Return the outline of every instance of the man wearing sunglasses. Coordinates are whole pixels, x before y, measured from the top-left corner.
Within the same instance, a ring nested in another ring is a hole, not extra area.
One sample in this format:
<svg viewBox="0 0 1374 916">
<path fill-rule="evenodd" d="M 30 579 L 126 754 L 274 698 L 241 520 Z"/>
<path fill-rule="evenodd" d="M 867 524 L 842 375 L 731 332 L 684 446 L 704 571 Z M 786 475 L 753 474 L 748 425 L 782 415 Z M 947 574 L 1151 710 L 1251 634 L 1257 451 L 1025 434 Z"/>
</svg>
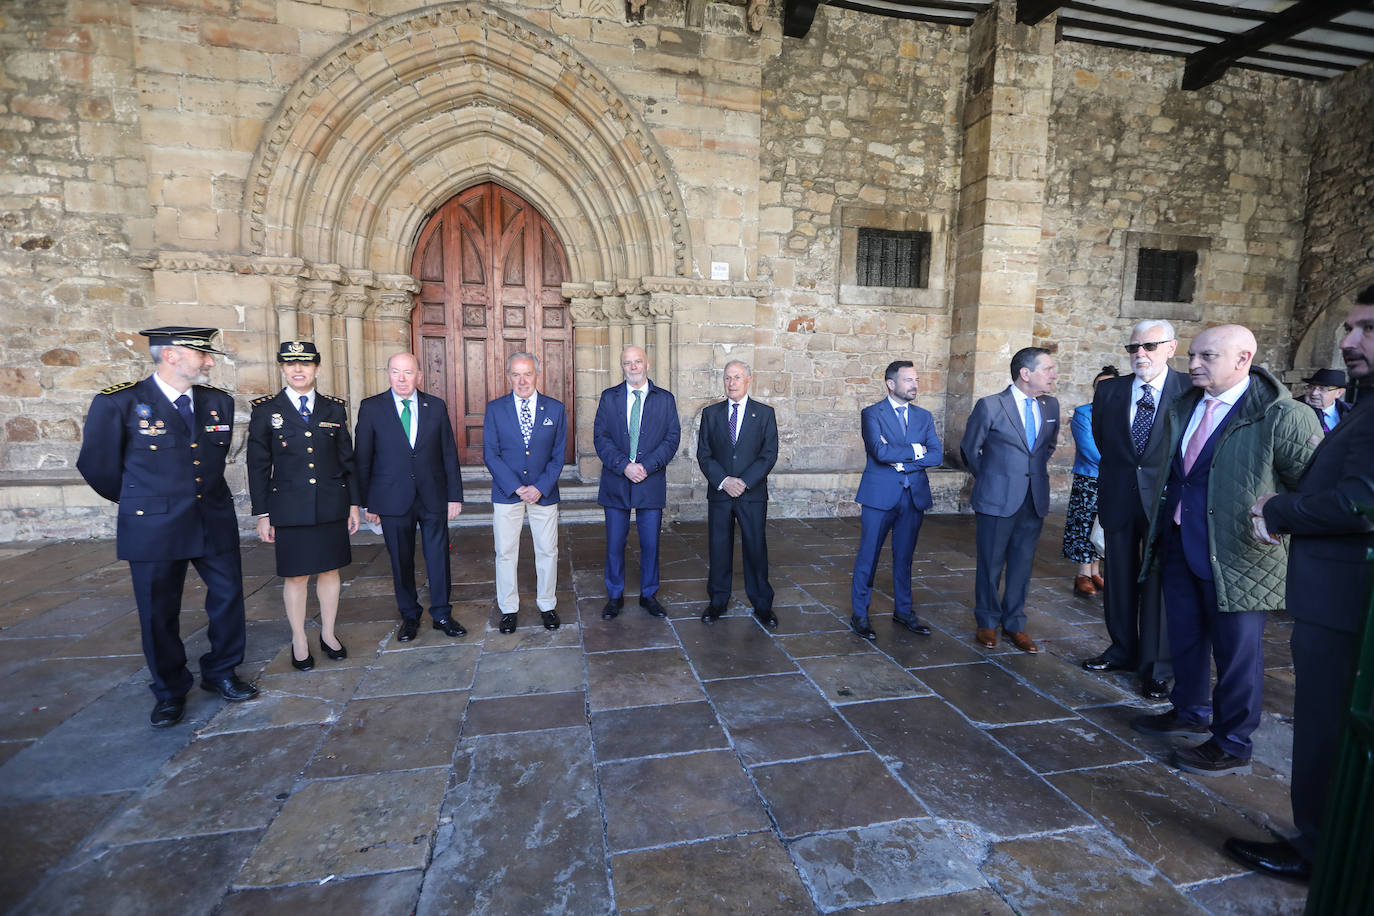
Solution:
<svg viewBox="0 0 1374 916">
<path fill-rule="evenodd" d="M 1138 582 L 1145 538 L 1148 531 L 1148 501 L 1155 490 L 1164 446 L 1161 424 L 1155 422 L 1179 394 L 1190 388 L 1188 376 L 1167 366 L 1177 347 L 1175 330 L 1167 320 L 1144 320 L 1134 327 L 1126 347 L 1134 374 L 1104 381 L 1096 389 L 1093 406 L 1093 435 L 1100 452 L 1098 515 L 1104 531 L 1104 618 L 1112 644 L 1102 653 L 1083 662 L 1084 669 L 1095 672 L 1129 670 L 1139 675 L 1142 695 L 1151 699 L 1166 698 L 1171 671 L 1158 574 Z"/>
</svg>

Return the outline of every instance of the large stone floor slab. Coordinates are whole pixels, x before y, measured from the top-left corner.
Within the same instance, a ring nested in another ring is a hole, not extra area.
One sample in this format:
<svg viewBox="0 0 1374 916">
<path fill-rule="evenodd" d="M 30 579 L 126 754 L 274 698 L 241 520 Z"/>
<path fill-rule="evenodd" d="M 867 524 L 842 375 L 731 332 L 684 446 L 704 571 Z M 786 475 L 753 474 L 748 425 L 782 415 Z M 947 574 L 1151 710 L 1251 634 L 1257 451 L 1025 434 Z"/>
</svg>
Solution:
<svg viewBox="0 0 1374 916">
<path fill-rule="evenodd" d="M 914 567 L 916 613 L 935 628 L 927 638 L 893 627 L 890 560 L 879 564 L 872 615 L 877 641 L 859 639 L 847 627 L 858 519 L 774 519 L 768 524 L 778 628 L 766 630 L 750 615 L 739 568 L 726 617 L 705 625 L 707 536 L 702 522 L 671 522 L 661 537 L 663 620 L 637 607 L 637 548 L 632 534 L 625 610 L 606 622 L 601 525 L 564 525 L 560 532 L 560 631 L 544 631 L 527 602 L 516 634 L 499 634 L 489 529 L 453 530 L 454 612 L 469 634 L 449 639 L 423 620 L 417 640 L 400 644 L 388 556 L 376 535 L 356 535 L 337 625 L 350 657 L 332 662 L 318 651 L 317 603 L 308 604 L 314 671 L 294 670 L 272 548 L 243 542 L 249 644 L 239 673 L 261 688 L 255 701 L 231 704 L 196 688 L 178 727 L 154 730 L 128 571 L 108 542 L 0 545 L 0 911 L 42 914 L 509 914 L 852 914 L 865 916 L 1120 913 L 1300 914 L 1306 888 L 1244 871 L 1219 850 L 1227 835 L 1256 839 L 1291 828 L 1288 782 L 1293 686 L 1287 620 L 1275 614 L 1266 631 L 1265 712 L 1252 775 L 1205 780 L 1164 766 L 1174 745 L 1132 732 L 1129 719 L 1164 707 L 1141 699 L 1129 674 L 1090 675 L 1078 663 L 1107 646 L 1100 604 L 1072 597 L 1072 565 L 1059 556 L 1060 517 L 1048 520 L 1033 572 L 1030 631 L 1043 649 L 1038 656 L 973 643 L 973 519 L 931 515 L 924 525 Z M 181 620 L 193 669 L 206 644 L 203 582 L 189 575 Z M 521 591 L 533 588 L 532 562 L 522 554 Z"/>
</svg>

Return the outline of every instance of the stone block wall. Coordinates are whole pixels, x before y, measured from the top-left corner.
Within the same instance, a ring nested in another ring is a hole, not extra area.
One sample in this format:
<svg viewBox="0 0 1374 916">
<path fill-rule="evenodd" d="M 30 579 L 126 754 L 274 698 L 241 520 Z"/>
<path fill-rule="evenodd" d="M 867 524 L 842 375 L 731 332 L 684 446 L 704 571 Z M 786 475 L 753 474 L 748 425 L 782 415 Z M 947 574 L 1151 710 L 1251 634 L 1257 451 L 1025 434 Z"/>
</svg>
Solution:
<svg viewBox="0 0 1374 916">
<path fill-rule="evenodd" d="M 1367 66 L 1330 81 L 1318 90 L 1318 103 L 1313 134 L 1310 179 L 1307 190 L 1307 221 L 1290 352 L 1301 376 L 1309 374 L 1305 370 L 1342 365 L 1336 347 L 1348 303 L 1355 292 L 1374 282 L 1374 130 L 1374 67 Z"/>
<path fill-rule="evenodd" d="M 774 396 L 785 446 L 778 467 L 796 471 L 860 468 L 864 457 L 858 431 L 858 410 L 883 396 L 882 369 L 893 359 L 912 358 L 921 377 L 919 403 L 933 411 L 942 431 L 950 325 L 948 287 L 943 284 L 927 307 L 845 303 L 840 293 L 845 221 L 872 226 L 874 214 L 920 214 L 939 235 L 936 252 L 948 252 L 959 188 L 961 140 L 958 121 L 966 61 L 967 30 L 870 16 L 822 5 L 806 41 L 786 40 L 763 72 L 763 135 L 760 159 L 759 252 L 761 276 L 772 281 L 774 295 L 759 308 L 755 355 L 761 397 Z M 933 277 L 948 276 L 948 257 L 930 268 Z"/>
<path fill-rule="evenodd" d="M 1182 59 L 1060 42 L 1058 46 L 1050 134 L 1050 155 L 1041 248 L 1041 284 L 1036 320 L 1036 344 L 1054 349 L 1059 365 L 1059 398 L 1066 409 L 1089 400 L 1091 379 L 1105 363 L 1130 371 L 1122 346 L 1138 319 L 1168 317 L 1178 329 L 1180 344 L 1174 368 L 1185 369 L 1188 340 L 1207 326 L 1235 321 L 1253 329 L 1261 344 L 1260 363 L 1281 371 L 1288 363 L 1285 342 L 1298 281 L 1315 86 L 1311 83 L 1236 69 L 1197 93 L 1177 90 Z M 1152 237 L 1205 239 L 1210 247 L 1199 261 L 1199 294 L 1190 306 L 1123 306 L 1131 233 Z M 1056 463 L 1072 463 L 1070 442 L 1057 453 Z"/>
</svg>

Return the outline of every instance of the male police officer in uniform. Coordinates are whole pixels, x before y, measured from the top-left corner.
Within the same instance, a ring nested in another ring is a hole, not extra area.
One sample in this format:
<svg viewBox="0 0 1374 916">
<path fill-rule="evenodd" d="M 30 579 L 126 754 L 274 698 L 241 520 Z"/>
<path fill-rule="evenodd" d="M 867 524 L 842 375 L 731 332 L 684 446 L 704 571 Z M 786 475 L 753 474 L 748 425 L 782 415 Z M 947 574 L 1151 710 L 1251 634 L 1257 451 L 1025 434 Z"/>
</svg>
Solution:
<svg viewBox="0 0 1374 916">
<path fill-rule="evenodd" d="M 234 401 L 230 394 L 206 384 L 213 361 L 215 328 L 164 327 L 144 331 L 157 371 L 147 379 L 108 387 L 94 398 L 86 419 L 77 467 L 87 482 L 99 495 L 118 503 L 117 556 L 128 561 L 141 622 L 142 642 L 156 700 L 150 719 L 154 728 L 174 725 L 183 717 L 186 695 L 193 683 L 178 627 L 187 563 L 192 562 L 205 584 L 210 650 L 200 658 L 201 687 L 232 701 L 248 700 L 258 694 L 255 687 L 241 680 L 234 671 L 244 658 L 245 616 L 237 519 L 224 471 L 233 429 Z"/>
</svg>

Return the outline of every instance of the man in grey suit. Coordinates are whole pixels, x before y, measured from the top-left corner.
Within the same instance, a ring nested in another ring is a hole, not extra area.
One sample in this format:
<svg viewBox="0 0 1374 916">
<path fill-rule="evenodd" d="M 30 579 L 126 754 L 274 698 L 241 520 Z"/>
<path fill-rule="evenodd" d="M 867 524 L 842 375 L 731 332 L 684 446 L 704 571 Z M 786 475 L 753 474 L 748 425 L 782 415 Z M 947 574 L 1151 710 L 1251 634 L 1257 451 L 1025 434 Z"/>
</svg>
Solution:
<svg viewBox="0 0 1374 916">
<path fill-rule="evenodd" d="M 1358 294 L 1345 324 L 1347 335 L 1339 342 L 1352 384 L 1359 390 L 1356 404 L 1318 446 L 1294 492 L 1263 494 L 1250 509 L 1256 540 L 1275 544 L 1275 534 L 1291 535 L 1286 582 L 1286 607 L 1294 621 L 1291 643 L 1295 682 L 1291 793 L 1295 837 L 1267 843 L 1231 838 L 1224 847 L 1235 858 L 1250 867 L 1288 878 L 1307 880 L 1316 854 L 1329 787 L 1339 752 L 1341 731 L 1347 717 L 1370 584 L 1367 552 L 1374 548 L 1374 525 L 1353 507 L 1374 505 L 1374 315 L 1373 284 Z"/>
<path fill-rule="evenodd" d="M 1048 460 L 1057 443 L 1059 411 L 1058 400 L 1048 395 L 1057 378 L 1055 362 L 1047 349 L 1031 346 L 1018 351 L 1011 360 L 1012 385 L 1000 393 L 979 399 L 972 410 L 960 447 L 964 462 L 975 478 L 971 501 L 976 517 L 977 570 L 975 584 L 976 641 L 987 649 L 996 646 L 998 626 L 1016 649 L 1033 654 L 1039 650 L 1026 632 L 1025 604 L 1035 548 L 1049 507 Z M 1000 586 L 1005 572 L 1005 592 Z"/>
<path fill-rule="evenodd" d="M 1104 652 L 1081 663 L 1086 670 L 1096 672 L 1128 670 L 1139 675 L 1142 695 L 1153 700 L 1168 697 L 1168 680 L 1172 675 L 1158 571 L 1152 572 L 1143 582 L 1139 581 L 1145 539 L 1148 532 L 1148 505 L 1156 486 L 1166 447 L 1161 419 L 1174 399 L 1192 387 L 1187 375 L 1167 366 L 1177 347 L 1176 333 L 1170 321 L 1145 319 L 1133 328 L 1127 349 L 1134 375 L 1103 381 L 1094 395 L 1092 419 L 1093 437 L 1101 456 L 1098 489 L 1098 515 L 1103 529 L 1105 574 L 1104 617 L 1111 644 Z"/>
</svg>

